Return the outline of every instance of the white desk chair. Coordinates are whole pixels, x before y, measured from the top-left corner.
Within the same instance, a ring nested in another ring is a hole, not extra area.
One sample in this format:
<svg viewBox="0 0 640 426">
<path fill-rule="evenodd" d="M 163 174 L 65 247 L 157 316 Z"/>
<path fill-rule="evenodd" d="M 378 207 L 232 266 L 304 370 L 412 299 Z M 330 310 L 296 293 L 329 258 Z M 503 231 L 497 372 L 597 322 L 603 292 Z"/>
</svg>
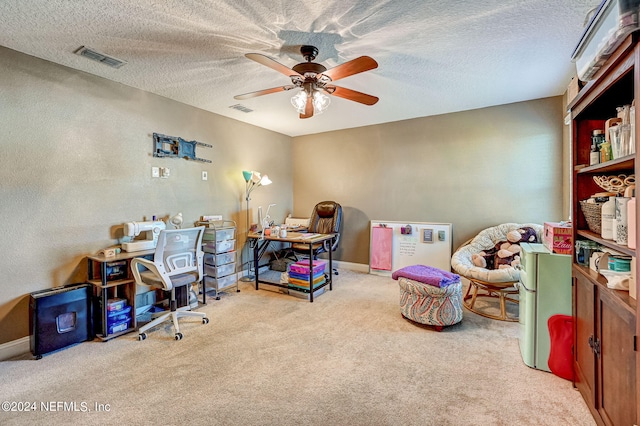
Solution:
<svg viewBox="0 0 640 426">
<path fill-rule="evenodd" d="M 170 301 L 170 310 L 161 313 L 150 322 L 139 328 L 139 340 L 146 340 L 146 331 L 167 320 L 172 320 L 175 330 L 175 340 L 181 340 L 183 336 L 179 329 L 178 319 L 185 316 L 198 317 L 202 319 L 203 324 L 207 324 L 209 320 L 205 313 L 189 311 L 189 306 L 177 308 L 175 293 L 175 287 L 186 286 L 201 280 L 203 275 L 203 258 L 202 241 L 205 226 L 193 228 L 169 230 L 162 230 L 159 235 L 153 261 L 142 258 L 134 258 L 131 262 L 131 268 L 137 285 L 149 286 L 162 289 L 171 292 Z M 139 266 L 143 266 L 146 270 L 140 271 Z"/>
</svg>

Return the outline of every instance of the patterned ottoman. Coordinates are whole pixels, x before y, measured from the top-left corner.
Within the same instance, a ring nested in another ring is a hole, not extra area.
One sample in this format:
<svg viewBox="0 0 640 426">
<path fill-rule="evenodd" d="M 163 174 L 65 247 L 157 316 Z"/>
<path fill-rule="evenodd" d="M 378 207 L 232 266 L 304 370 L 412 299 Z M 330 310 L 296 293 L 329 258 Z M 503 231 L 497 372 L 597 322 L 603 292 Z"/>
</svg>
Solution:
<svg viewBox="0 0 640 426">
<path fill-rule="evenodd" d="M 402 316 L 412 321 L 433 326 L 439 331 L 445 326 L 453 325 L 461 321 L 463 316 L 462 299 L 462 286 L 459 275 L 432 267 L 421 265 L 414 265 L 395 271 L 392 275 L 393 279 L 398 280 L 400 289 L 400 304 Z"/>
</svg>

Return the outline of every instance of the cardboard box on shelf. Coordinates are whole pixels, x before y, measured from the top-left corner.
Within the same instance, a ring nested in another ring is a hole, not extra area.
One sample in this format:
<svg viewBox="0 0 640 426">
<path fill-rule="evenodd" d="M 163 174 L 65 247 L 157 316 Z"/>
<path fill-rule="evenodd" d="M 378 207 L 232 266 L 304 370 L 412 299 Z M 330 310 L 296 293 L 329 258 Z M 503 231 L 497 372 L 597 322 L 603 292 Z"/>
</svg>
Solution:
<svg viewBox="0 0 640 426">
<path fill-rule="evenodd" d="M 572 227 L 570 223 L 558 222 L 544 222 L 543 241 L 543 245 L 552 252 L 559 254 L 571 254 L 573 250 L 573 244 Z"/>
<path fill-rule="evenodd" d="M 579 79 L 577 76 L 574 76 L 568 85 L 566 95 L 567 93 L 567 104 L 571 103 L 577 96 L 583 84 Z"/>
</svg>

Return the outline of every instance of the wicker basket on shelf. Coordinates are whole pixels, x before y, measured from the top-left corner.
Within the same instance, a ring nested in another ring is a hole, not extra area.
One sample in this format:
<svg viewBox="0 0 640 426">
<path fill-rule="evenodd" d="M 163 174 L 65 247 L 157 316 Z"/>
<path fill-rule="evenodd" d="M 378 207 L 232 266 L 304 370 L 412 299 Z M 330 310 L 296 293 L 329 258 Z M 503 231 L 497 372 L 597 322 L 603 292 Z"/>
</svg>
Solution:
<svg viewBox="0 0 640 426">
<path fill-rule="evenodd" d="M 601 234 L 601 212 L 603 203 L 595 203 L 584 201 L 580 201 L 581 209 L 585 217 L 589 230 L 599 235 Z"/>
</svg>

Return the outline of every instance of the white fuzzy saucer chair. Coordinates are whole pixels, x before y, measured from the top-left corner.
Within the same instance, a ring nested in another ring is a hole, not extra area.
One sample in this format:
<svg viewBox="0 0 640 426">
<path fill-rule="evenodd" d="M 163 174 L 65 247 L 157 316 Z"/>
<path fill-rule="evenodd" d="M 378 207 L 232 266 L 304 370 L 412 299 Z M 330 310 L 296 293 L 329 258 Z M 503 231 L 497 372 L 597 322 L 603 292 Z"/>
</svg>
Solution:
<svg viewBox="0 0 640 426">
<path fill-rule="evenodd" d="M 461 245 L 452 256 L 451 265 L 455 272 L 469 281 L 469 286 L 463 298 L 463 303 L 466 308 L 475 313 L 489 318 L 506 321 L 518 321 L 518 317 L 508 316 L 506 308 L 506 301 L 518 303 L 518 299 L 509 296 L 519 293 L 514 284 L 519 281 L 520 270 L 511 266 L 501 269 L 491 269 L 475 266 L 472 260 L 472 255 L 494 248 L 497 243 L 507 241 L 507 234 L 511 231 L 525 227 L 533 228 L 536 232 L 538 242 L 542 242 L 543 225 L 528 223 L 527 224 L 505 223 L 482 230 L 482 231 L 472 239 Z M 499 299 L 500 315 L 494 315 L 481 310 L 474 305 L 478 297 L 487 297 Z"/>
</svg>

